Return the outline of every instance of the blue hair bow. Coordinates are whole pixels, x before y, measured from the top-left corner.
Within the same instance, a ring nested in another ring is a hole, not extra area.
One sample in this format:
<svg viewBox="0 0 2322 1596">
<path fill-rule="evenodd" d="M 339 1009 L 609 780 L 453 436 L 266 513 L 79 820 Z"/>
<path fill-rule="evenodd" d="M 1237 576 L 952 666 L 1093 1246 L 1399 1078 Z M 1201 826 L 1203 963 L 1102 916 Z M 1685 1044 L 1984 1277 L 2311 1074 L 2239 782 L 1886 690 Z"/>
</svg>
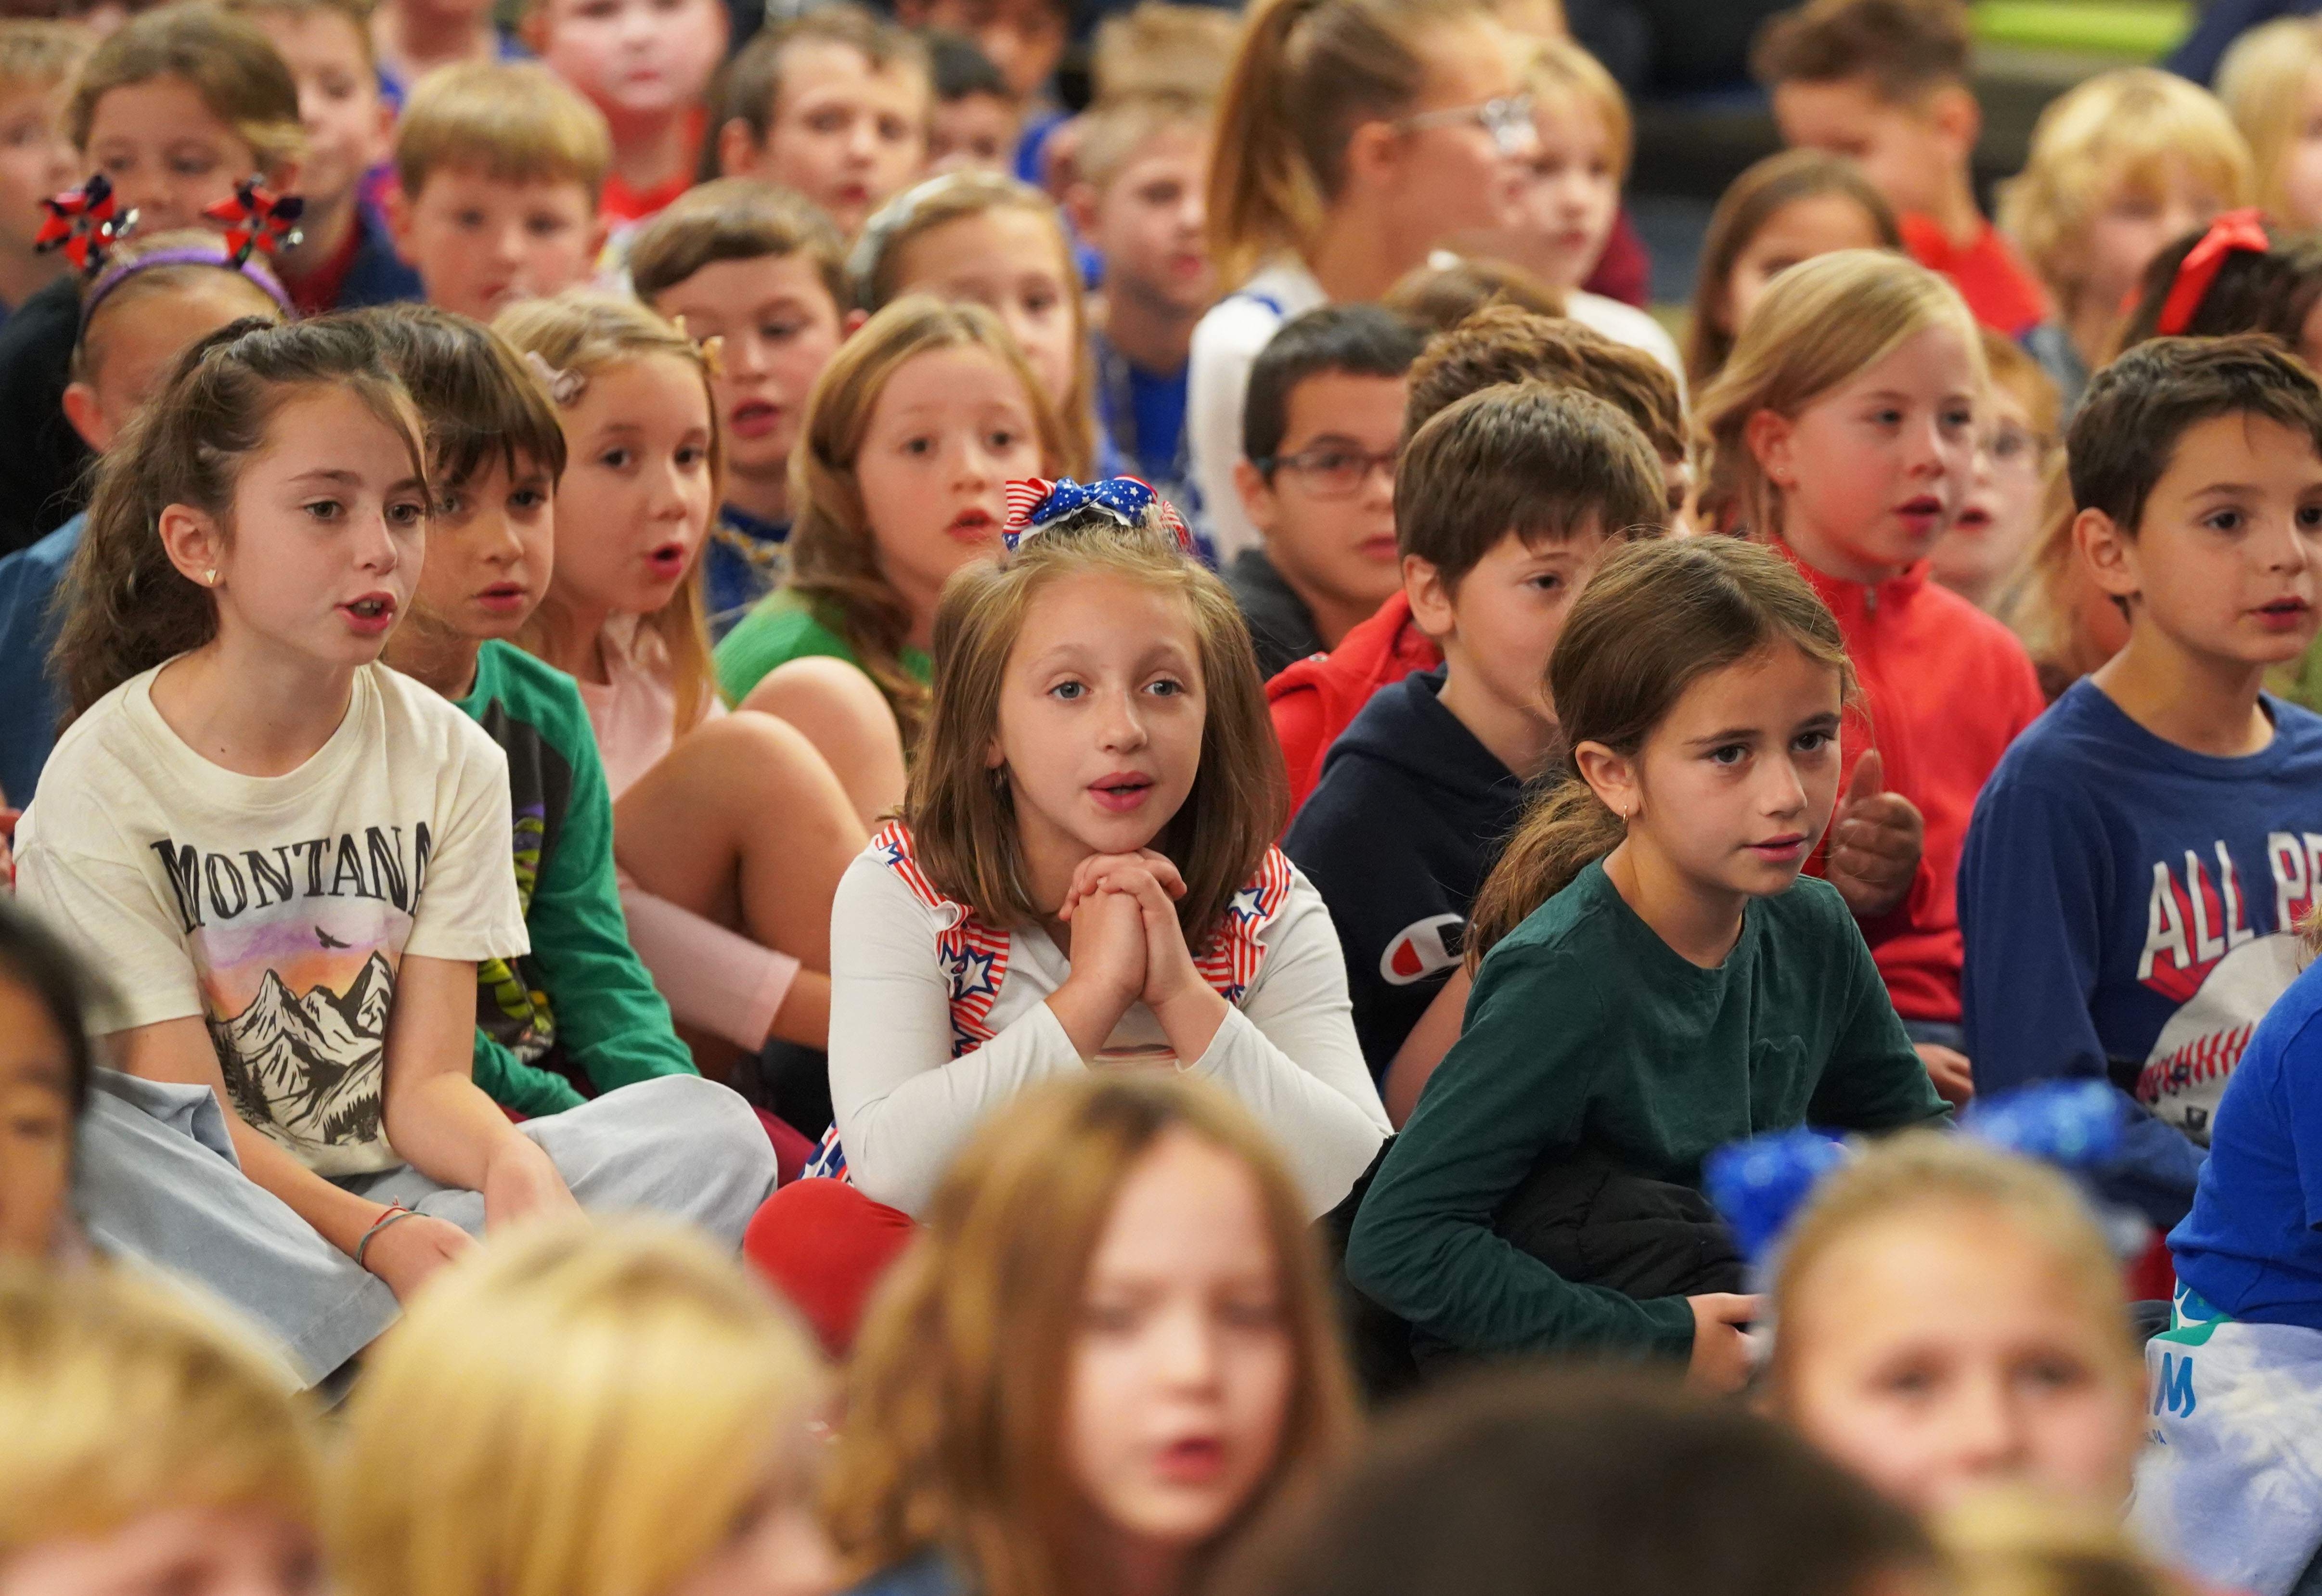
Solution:
<svg viewBox="0 0 2322 1596">
<path fill-rule="evenodd" d="M 1845 1144 L 1822 1132 L 1803 1128 L 1762 1135 L 1720 1148 L 1704 1164 L 1704 1188 L 1733 1228 L 1746 1256 L 1761 1261 L 1821 1181 L 1854 1156 Z M 2040 1083 L 1973 1103 L 1960 1116 L 1960 1133 L 2013 1154 L 2080 1169 L 2101 1165 L 2117 1153 L 2125 1135 L 2119 1099 L 2109 1083 L 2099 1081 Z"/>
<path fill-rule="evenodd" d="M 1008 511 L 1002 536 L 1006 548 L 1012 552 L 1019 543 L 1058 518 L 1092 506 L 1107 514 L 1125 526 L 1139 525 L 1146 512 L 1157 504 L 1163 523 L 1170 528 L 1186 554 L 1195 552 L 1192 535 L 1175 509 L 1147 483 L 1134 477 L 1118 476 L 1083 485 L 1069 478 L 1017 479 L 1006 483 L 1005 494 Z"/>
</svg>

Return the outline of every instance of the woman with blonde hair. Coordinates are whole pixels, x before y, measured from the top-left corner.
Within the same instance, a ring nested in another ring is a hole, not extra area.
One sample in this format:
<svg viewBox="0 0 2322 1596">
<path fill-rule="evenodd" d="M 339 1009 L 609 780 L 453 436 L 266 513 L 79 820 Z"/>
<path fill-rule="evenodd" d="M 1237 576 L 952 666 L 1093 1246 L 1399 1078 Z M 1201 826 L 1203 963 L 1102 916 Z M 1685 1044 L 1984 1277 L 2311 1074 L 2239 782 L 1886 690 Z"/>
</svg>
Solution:
<svg viewBox="0 0 2322 1596">
<path fill-rule="evenodd" d="M 738 1265 L 689 1232 L 635 1219 L 596 1227 L 541 1227 L 510 1238 L 445 1272 L 370 1361 L 349 1409 L 334 1482 L 329 1528 L 337 1583 L 354 1596 L 824 1596 L 836 1571 L 813 1509 L 827 1376 L 798 1322 Z"/>
<path fill-rule="evenodd" d="M 2253 204 L 2255 180 L 2249 146 L 2217 99 L 2197 86 L 2166 71 L 2140 68 L 2105 73 L 2084 81 L 2051 103 L 2036 122 L 2025 167 L 1999 193 L 1997 225 L 2020 250 L 2055 302 L 2059 323 L 2037 329 L 2028 342 L 2060 388 L 2069 418 L 2092 370 L 2109 359 L 2122 306 L 2153 258 L 2171 242 L 2225 212 Z"/>
<path fill-rule="evenodd" d="M 317 1465 L 310 1413 L 292 1393 L 293 1374 L 156 1283 L 96 1265 L 63 1272 L 12 1262 L 0 1270 L 0 1589 L 65 1596 L 232 1590 L 244 1596 L 310 1596 L 320 1588 L 315 1537 Z"/>
<path fill-rule="evenodd" d="M 1264 0 L 1252 6 L 1220 109 L 1209 178 L 1207 212 L 1211 252 L 1227 296 L 1196 325 L 1190 355 L 1186 424 L 1192 474 L 1220 561 L 1260 543 L 1232 484 L 1241 452 L 1243 404 L 1252 362 L 1279 325 L 1325 303 L 1375 300 L 1456 234 L 1513 224 L 1520 161 L 1538 146 L 1523 77 L 1525 53 L 1486 0 Z"/>
<path fill-rule="evenodd" d="M 1710 454 L 1703 511 L 1725 531 L 1744 531 L 1784 553 L 1832 609 L 1863 684 L 1842 736 L 1847 771 L 1827 850 L 1808 867 L 1838 887 L 1860 922 L 1874 928 L 1875 957 L 1896 1008 L 1944 1096 L 1958 1103 L 1972 1090 L 1961 1028 L 1961 943 L 1952 881 L 1975 796 L 2011 740 L 2046 707 L 2028 657 L 2007 628 L 1930 579 L 1929 555 L 1975 487 L 1979 407 L 1988 404 L 1981 333 L 1950 281 L 1906 258 L 1881 251 L 1839 251 L 1799 263 L 1772 280 L 1743 324 L 1720 378 L 1700 397 L 1695 420 Z"/>
<path fill-rule="evenodd" d="M 879 1297 L 857 1348 L 827 1511 L 838 1549 L 866 1592 L 973 1591 L 979 1596 L 1178 1596 L 1265 1510 L 1345 1456 L 1358 1422 L 1329 1291 L 1302 1193 L 1255 1123 L 1215 1089 L 1167 1073 L 1104 1072 L 1040 1088 L 979 1133 L 951 1168 L 927 1214 L 927 1229 Z"/>
</svg>

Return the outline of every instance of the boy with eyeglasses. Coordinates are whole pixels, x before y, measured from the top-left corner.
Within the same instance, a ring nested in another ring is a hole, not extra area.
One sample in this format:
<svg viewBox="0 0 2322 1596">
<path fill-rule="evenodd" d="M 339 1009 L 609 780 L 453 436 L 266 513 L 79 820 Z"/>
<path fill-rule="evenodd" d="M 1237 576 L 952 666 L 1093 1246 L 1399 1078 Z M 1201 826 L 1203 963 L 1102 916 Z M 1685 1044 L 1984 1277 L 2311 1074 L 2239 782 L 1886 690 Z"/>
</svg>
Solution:
<svg viewBox="0 0 2322 1596">
<path fill-rule="evenodd" d="M 1248 622 L 1262 675 L 1271 677 L 1293 661 L 1330 650 L 1402 586 L 1393 486 L 1411 367 L 1425 343 L 1423 329 L 1376 304 L 1360 303 L 1321 306 L 1284 324 L 1253 363 L 1243 415 L 1243 454 L 1234 475 L 1242 506 L 1264 542 L 1236 555 L 1222 574 Z"/>
</svg>

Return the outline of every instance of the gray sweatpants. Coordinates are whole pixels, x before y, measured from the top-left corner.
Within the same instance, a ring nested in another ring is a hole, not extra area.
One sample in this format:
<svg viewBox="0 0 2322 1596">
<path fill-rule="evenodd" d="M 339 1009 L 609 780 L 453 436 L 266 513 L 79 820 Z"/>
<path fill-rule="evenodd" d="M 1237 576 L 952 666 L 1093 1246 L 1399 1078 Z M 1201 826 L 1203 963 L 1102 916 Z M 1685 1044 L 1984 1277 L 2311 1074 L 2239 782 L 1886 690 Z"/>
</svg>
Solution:
<svg viewBox="0 0 2322 1596">
<path fill-rule="evenodd" d="M 241 1171 L 217 1098 L 206 1087 L 153 1081 L 100 1068 L 78 1137 L 73 1206 L 96 1246 L 191 1280 L 272 1336 L 306 1382 L 318 1382 L 382 1333 L 399 1311 L 390 1290 Z M 594 1211 L 647 1210 L 690 1222 L 736 1249 L 751 1217 L 773 1189 L 778 1172 L 771 1143 L 751 1108 L 729 1089 L 694 1076 L 667 1076 L 622 1088 L 582 1106 L 518 1126 L 548 1154 L 582 1208 Z M 485 1207 L 480 1193 L 442 1186 L 408 1165 L 336 1181 L 371 1200 L 403 1204 L 482 1236 Z"/>
</svg>

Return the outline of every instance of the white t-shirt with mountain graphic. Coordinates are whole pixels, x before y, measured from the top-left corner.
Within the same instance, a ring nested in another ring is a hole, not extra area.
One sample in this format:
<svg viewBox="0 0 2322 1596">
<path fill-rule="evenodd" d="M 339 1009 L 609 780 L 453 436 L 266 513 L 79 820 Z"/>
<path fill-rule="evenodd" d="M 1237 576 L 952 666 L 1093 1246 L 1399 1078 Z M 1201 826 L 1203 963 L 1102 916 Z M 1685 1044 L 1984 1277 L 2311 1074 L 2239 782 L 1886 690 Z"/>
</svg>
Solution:
<svg viewBox="0 0 2322 1596">
<path fill-rule="evenodd" d="M 104 697 L 61 737 L 17 832 L 20 898 L 72 939 L 111 989 L 111 1030 L 199 1015 L 206 1021 L 232 1103 L 244 1120 L 325 1175 L 382 1171 L 399 1163 L 383 1123 L 383 1043 L 400 961 L 407 953 L 462 962 L 529 951 L 510 856 L 512 822 L 506 756 L 476 723 L 428 689 L 377 663 L 357 670 L 347 716 L 330 740 L 297 770 L 280 777 L 246 777 L 214 764 L 184 743 L 152 706 L 150 670 Z"/>
</svg>

